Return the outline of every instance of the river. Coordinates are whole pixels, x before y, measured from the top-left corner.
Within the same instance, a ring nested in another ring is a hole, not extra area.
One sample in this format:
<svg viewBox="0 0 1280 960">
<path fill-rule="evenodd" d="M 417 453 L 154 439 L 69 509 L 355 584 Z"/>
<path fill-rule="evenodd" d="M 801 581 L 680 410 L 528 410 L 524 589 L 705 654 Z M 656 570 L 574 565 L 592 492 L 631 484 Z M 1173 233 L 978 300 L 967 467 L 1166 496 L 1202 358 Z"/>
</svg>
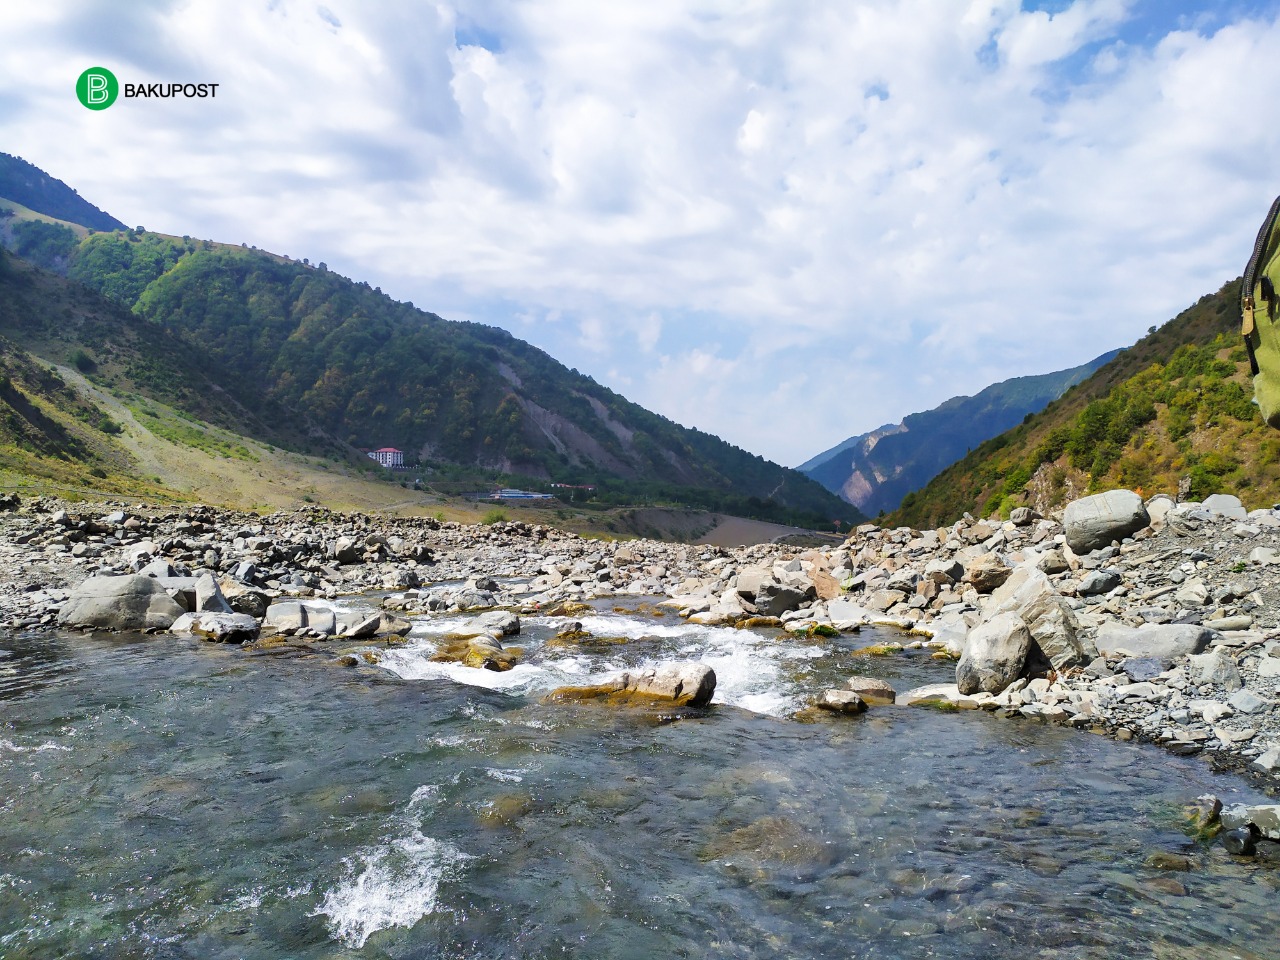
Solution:
<svg viewBox="0 0 1280 960">
<path fill-rule="evenodd" d="M 867 658 L 854 649 L 889 637 L 864 634 L 811 644 L 760 632 L 694 626 L 633 601 L 583 620 L 600 642 L 559 647 L 547 642 L 563 621 L 525 618 L 525 661 L 506 674 L 430 663 L 436 639 L 458 621 L 419 619 L 408 645 L 382 654 L 379 664 L 342 667 L 329 655 L 222 647 L 167 636 L 120 638 L 48 634 L 0 638 L 0 956 L 122 958 L 895 958 L 1275 957 L 1280 870 L 1233 858 L 1184 834 L 1181 806 L 1205 791 L 1230 801 L 1266 802 L 1245 780 L 1210 773 L 1203 762 L 1040 723 L 920 708 L 876 707 L 864 716 L 801 724 L 786 715 L 855 671 L 885 678 L 899 689 L 946 679 L 954 669 L 919 652 Z M 703 659 L 718 672 L 716 701 L 704 711 L 663 711 L 543 702 L 549 689 L 657 659 Z M 1191 872 L 1161 871 L 1146 864 L 1156 851 L 1188 856 Z"/>
</svg>

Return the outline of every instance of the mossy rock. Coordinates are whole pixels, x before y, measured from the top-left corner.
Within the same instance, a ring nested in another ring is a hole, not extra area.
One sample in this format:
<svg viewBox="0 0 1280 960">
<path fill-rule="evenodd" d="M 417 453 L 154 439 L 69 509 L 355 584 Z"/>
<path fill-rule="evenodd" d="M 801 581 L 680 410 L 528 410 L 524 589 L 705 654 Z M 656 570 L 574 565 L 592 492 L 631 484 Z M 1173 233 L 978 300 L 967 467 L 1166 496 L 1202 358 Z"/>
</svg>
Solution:
<svg viewBox="0 0 1280 960">
<path fill-rule="evenodd" d="M 769 629 L 767 628 L 780 629 L 784 626 L 780 618 L 769 616 L 751 616 L 739 620 L 733 625 L 739 629 Z"/>
<path fill-rule="evenodd" d="M 962 709 L 959 705 L 948 700 L 942 699 L 932 699 L 916 702 L 914 706 L 931 709 L 945 713 L 958 713 Z"/>
<path fill-rule="evenodd" d="M 830 624 L 814 623 L 809 625 L 803 632 L 803 636 L 809 639 L 828 638 L 834 638 L 840 636 L 840 631 Z"/>
<path fill-rule="evenodd" d="M 891 656 L 903 652 L 904 645 L 894 642 L 889 643 L 874 645 L 858 649 L 852 652 L 856 655 L 871 656 Z"/>
<path fill-rule="evenodd" d="M 439 649 L 429 658 L 433 662 L 453 662 L 474 668 L 502 672 L 512 669 L 524 654 L 521 648 L 503 648 L 495 638 L 484 635 L 479 637 L 456 640 L 443 640 Z"/>
<path fill-rule="evenodd" d="M 554 617 L 576 617 L 595 614 L 595 609 L 586 604 L 572 601 L 566 601 L 543 611 L 543 616 Z"/>
<path fill-rule="evenodd" d="M 565 631 L 548 640 L 545 645 L 554 648 L 603 647 L 620 645 L 632 642 L 630 637 L 616 637 L 596 636 L 587 631 Z"/>
</svg>

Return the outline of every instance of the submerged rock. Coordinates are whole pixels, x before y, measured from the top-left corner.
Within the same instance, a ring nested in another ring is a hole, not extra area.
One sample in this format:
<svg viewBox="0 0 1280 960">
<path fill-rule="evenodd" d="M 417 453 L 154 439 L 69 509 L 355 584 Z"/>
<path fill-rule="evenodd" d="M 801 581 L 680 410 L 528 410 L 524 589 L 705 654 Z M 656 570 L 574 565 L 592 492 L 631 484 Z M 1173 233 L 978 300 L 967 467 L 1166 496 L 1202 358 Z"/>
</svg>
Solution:
<svg viewBox="0 0 1280 960">
<path fill-rule="evenodd" d="M 647 700 L 668 701 L 676 705 L 699 707 L 709 704 L 715 692 L 716 676 L 712 668 L 703 663 L 687 662 L 666 664 L 648 669 L 625 672 L 604 683 L 586 686 L 557 688 L 547 698 L 551 700 L 606 700 L 610 701 Z"/>
<path fill-rule="evenodd" d="M 502 672 L 512 669 L 524 653 L 520 648 L 504 648 L 497 638 L 489 635 L 462 637 L 446 637 L 437 651 L 430 659 L 434 662 L 455 662 L 473 668 Z"/>
</svg>

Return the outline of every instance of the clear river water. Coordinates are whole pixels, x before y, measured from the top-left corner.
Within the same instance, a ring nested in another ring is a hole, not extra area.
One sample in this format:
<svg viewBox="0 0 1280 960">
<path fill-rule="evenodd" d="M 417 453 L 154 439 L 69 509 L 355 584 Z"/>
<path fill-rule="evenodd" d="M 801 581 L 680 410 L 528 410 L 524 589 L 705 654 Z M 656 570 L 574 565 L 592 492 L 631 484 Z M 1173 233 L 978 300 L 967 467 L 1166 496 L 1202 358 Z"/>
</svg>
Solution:
<svg viewBox="0 0 1280 960">
<path fill-rule="evenodd" d="M 0 638 L 0 956 L 114 958 L 862 958 L 1272 958 L 1280 956 L 1280 870 L 1233 858 L 1184 834 L 1181 806 L 1206 791 L 1230 801 L 1266 802 L 1245 780 L 1210 773 L 1202 762 L 1077 731 L 982 714 L 887 706 L 858 717 L 802 723 L 785 718 L 798 706 L 856 671 L 885 678 L 900 690 L 953 676 L 953 667 L 918 652 L 867 658 L 854 649 L 887 637 L 864 634 L 810 644 L 764 632 L 698 627 L 635 602 L 602 606 L 583 625 L 603 641 L 565 648 L 547 642 L 564 621 L 524 618 L 525 662 L 506 674 L 430 663 L 436 640 L 460 621 L 427 618 L 376 666 L 340 667 L 331 656 L 223 647 L 170 637 L 21 636 Z M 682 712 L 543 702 L 550 689 L 660 659 L 704 659 L 720 679 L 711 708 Z M 1146 863 L 1155 851 L 1189 856 L 1191 872 L 1161 871 Z"/>
</svg>

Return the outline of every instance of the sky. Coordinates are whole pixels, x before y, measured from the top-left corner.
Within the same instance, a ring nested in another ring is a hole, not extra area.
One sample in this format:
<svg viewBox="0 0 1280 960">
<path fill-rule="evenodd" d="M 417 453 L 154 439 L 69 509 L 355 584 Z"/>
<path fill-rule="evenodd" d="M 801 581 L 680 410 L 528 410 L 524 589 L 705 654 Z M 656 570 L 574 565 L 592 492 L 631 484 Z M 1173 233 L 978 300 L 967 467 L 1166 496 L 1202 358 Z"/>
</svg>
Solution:
<svg viewBox="0 0 1280 960">
<path fill-rule="evenodd" d="M 445 317 L 499 325 L 643 406 L 792 466 L 843 440 L 1005 378 L 1064 369 L 1128 344 L 1241 273 L 1260 222 L 1280 187 L 1280 0 L 615 0 L 477 0 L 369 3 L 364 0 L 48 0 L 0 4 L 0 150 L 28 159 L 119 219 L 157 231 L 250 245 L 318 263 Z M 120 99 L 108 110 L 88 111 L 75 99 L 75 80 L 87 66 L 106 66 L 122 83 L 218 82 L 214 99 Z"/>
</svg>

